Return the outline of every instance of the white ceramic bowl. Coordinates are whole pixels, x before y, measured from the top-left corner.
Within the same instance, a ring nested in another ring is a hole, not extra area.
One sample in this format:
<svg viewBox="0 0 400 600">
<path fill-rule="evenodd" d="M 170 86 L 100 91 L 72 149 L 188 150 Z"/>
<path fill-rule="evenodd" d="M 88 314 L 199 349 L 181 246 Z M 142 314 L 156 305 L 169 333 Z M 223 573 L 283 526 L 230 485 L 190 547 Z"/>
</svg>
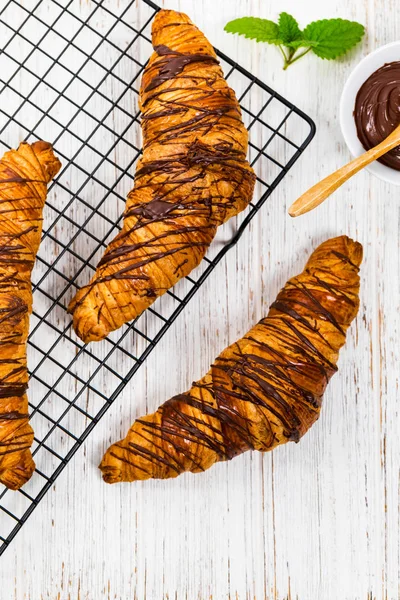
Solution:
<svg viewBox="0 0 400 600">
<path fill-rule="evenodd" d="M 358 138 L 353 113 L 356 97 L 360 88 L 370 75 L 386 63 L 400 60 L 400 40 L 380 47 L 365 57 L 356 67 L 352 72 L 347 80 L 342 93 L 340 104 L 340 123 L 342 132 L 346 143 L 352 155 L 356 157 L 365 152 L 365 150 Z M 380 178 L 395 185 L 400 185 L 400 172 L 375 161 L 365 169 Z"/>
</svg>

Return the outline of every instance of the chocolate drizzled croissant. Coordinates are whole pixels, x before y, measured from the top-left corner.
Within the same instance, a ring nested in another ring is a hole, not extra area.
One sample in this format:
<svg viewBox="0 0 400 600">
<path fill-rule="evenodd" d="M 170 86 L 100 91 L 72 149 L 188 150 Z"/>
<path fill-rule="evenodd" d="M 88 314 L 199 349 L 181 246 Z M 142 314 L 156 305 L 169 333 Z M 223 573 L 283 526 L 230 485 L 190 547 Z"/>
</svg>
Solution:
<svg viewBox="0 0 400 600">
<path fill-rule="evenodd" d="M 26 358 L 26 344 L 32 307 L 31 273 L 41 238 L 42 222 L 42 211 L 47 195 L 47 184 L 59 170 L 61 163 L 54 155 L 51 145 L 41 140 L 32 144 L 21 143 L 18 149 L 6 152 L 0 161 L 0 379 L 0 482 L 15 490 L 22 486 L 30 477 L 35 467 L 30 450 L 33 439 L 33 431 L 28 421 L 28 402 L 26 392 L 28 385 L 28 378 Z"/>
<path fill-rule="evenodd" d="M 241 119 L 241 111 L 233 91 L 227 85 L 212 46 L 185 14 L 163 9 L 155 17 L 152 30 L 154 51 L 143 75 L 140 96 L 143 136 L 143 155 L 137 166 L 134 189 L 128 195 L 122 230 L 107 248 L 90 283 L 79 291 L 69 306 L 77 335 L 86 342 L 100 340 L 111 332 L 139 315 L 161 295 L 199 264 L 216 233 L 218 226 L 244 209 L 252 198 L 255 176 L 246 159 L 248 135 Z"/>
<path fill-rule="evenodd" d="M 330 378 L 337 370 L 338 351 L 344 344 L 346 331 L 359 309 L 359 268 L 362 258 L 362 245 L 343 236 L 326 241 L 314 251 L 301 274 L 289 280 L 271 307 L 268 316 L 263 319 L 240 340 L 223 351 L 213 364 L 209 372 L 186 393 L 174 397 L 161 406 L 156 413 L 138 419 L 132 426 L 125 439 L 111 446 L 107 451 L 100 465 L 104 480 L 109 483 L 157 478 L 175 477 L 185 471 L 199 472 L 208 468 L 218 461 L 228 460 L 247 450 L 267 451 L 289 441 L 298 441 L 319 416 L 323 393 Z"/>
</svg>

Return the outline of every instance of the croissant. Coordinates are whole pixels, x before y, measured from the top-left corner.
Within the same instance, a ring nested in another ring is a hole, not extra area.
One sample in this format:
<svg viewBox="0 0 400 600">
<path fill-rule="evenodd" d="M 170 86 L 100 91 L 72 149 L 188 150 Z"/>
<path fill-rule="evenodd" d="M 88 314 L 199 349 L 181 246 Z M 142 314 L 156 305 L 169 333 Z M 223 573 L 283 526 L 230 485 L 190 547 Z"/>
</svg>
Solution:
<svg viewBox="0 0 400 600">
<path fill-rule="evenodd" d="M 338 350 L 344 345 L 346 331 L 359 309 L 359 268 L 362 258 L 362 245 L 343 236 L 326 241 L 314 251 L 301 274 L 289 280 L 272 305 L 268 314 L 240 340 L 223 351 L 205 376 L 193 385 L 189 392 L 175 396 L 162 405 L 155 413 L 136 420 L 125 439 L 111 446 L 105 454 L 100 465 L 104 480 L 109 483 L 157 478 L 173 478 L 186 471 L 199 472 L 209 468 L 217 461 L 228 460 L 247 450 L 269 451 L 279 444 L 299 440 L 319 416 L 323 394 L 329 380 L 337 369 Z"/>
<path fill-rule="evenodd" d="M 100 340 L 140 314 L 180 279 L 188 275 L 201 261 L 219 226 L 245 208 L 252 198 L 255 176 L 247 160 L 248 134 L 242 122 L 240 108 L 234 93 L 227 85 L 212 46 L 186 15 L 170 10 L 161 10 L 154 19 L 152 33 L 154 51 L 144 72 L 140 92 L 140 105 L 142 113 L 143 155 L 137 166 L 134 189 L 128 195 L 122 230 L 108 246 L 90 283 L 81 289 L 69 305 L 76 333 L 85 342 Z"/>
<path fill-rule="evenodd" d="M 47 184 L 60 169 L 61 163 L 54 155 L 51 145 L 41 140 L 32 144 L 21 143 L 18 149 L 6 152 L 0 161 L 0 374 L 0 482 L 14 490 L 20 488 L 30 477 L 35 468 L 30 449 L 33 439 L 33 431 L 28 421 L 28 402 L 26 392 L 28 385 L 26 346 L 32 302 L 31 273 L 41 238 L 42 220 L 42 210 L 47 196 Z"/>
</svg>

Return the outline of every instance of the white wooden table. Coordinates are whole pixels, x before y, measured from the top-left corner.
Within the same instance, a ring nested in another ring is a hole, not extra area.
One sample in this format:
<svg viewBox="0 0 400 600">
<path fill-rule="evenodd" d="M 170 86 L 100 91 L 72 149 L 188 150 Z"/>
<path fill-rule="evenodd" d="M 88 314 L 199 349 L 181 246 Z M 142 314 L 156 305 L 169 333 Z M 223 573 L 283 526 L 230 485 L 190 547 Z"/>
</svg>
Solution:
<svg viewBox="0 0 400 600">
<path fill-rule="evenodd" d="M 100 600 L 210 600 L 396 600 L 399 595 L 399 558 L 400 422 L 399 403 L 400 191 L 362 172 L 317 210 L 298 220 L 289 219 L 286 208 L 303 190 L 350 158 L 341 136 L 338 120 L 338 103 L 345 78 L 360 58 L 377 46 L 400 38 L 397 0 L 337 0 L 332 2 L 285 0 L 167 0 L 164 6 L 186 11 L 218 47 L 311 115 L 317 123 L 317 137 L 244 235 L 237 248 L 230 252 L 184 311 L 55 484 L 0 561 L 0 600 Z M 328 237 L 345 233 L 354 237 L 364 244 L 365 258 L 362 270 L 361 309 L 340 359 L 339 372 L 328 387 L 320 420 L 298 445 L 289 444 L 265 455 L 249 453 L 198 476 L 186 475 L 172 481 L 105 486 L 96 467 L 108 444 L 123 436 L 134 417 L 155 409 L 162 401 L 179 392 L 204 373 L 215 356 L 265 314 L 281 285 L 302 267 L 312 248 Z M 368 28 L 363 44 L 340 61 L 326 62 L 309 55 L 284 73 L 277 49 L 223 33 L 223 25 L 232 18 L 248 15 L 276 18 L 281 9 L 294 13 L 304 27 L 311 20 L 339 16 L 360 21 Z"/>
</svg>

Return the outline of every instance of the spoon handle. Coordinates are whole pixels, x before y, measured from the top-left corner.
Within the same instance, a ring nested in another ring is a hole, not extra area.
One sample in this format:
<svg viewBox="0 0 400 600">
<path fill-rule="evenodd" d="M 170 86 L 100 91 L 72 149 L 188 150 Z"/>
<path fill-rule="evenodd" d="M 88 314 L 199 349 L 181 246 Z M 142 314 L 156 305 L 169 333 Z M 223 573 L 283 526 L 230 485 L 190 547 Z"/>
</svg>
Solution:
<svg viewBox="0 0 400 600">
<path fill-rule="evenodd" d="M 351 161 L 313 186 L 296 200 L 290 207 L 288 211 L 290 216 L 296 217 L 311 211 L 319 205 L 344 183 L 363 168 L 400 144 L 400 125 L 386 138 L 378 145 Z"/>
</svg>

